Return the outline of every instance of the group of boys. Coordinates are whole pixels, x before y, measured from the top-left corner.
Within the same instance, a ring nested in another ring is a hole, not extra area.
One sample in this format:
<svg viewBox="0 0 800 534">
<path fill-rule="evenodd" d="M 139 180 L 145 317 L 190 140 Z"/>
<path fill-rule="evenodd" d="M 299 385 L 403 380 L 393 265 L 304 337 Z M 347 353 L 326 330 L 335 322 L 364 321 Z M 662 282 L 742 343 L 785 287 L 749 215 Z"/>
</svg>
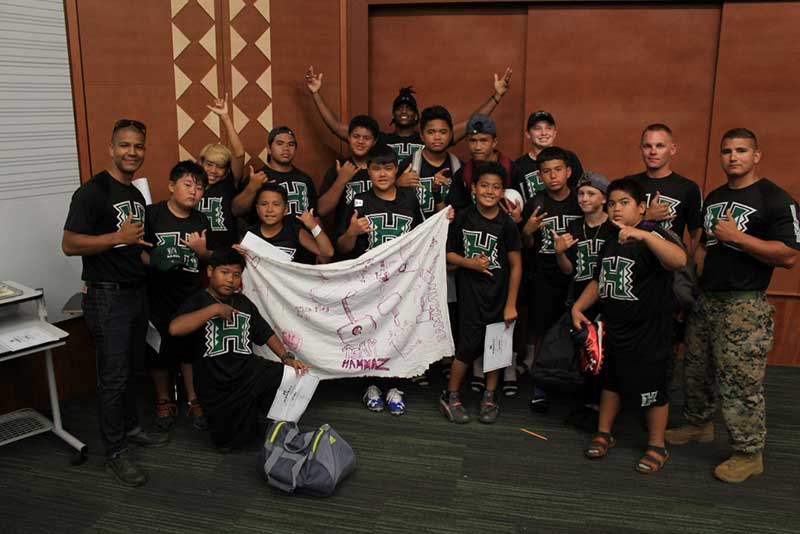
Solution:
<svg viewBox="0 0 800 534">
<path fill-rule="evenodd" d="M 670 128 L 660 123 L 646 127 L 640 140 L 645 172 L 611 182 L 597 172 L 584 173 L 576 154 L 554 146 L 557 131 L 553 116 L 544 110 L 533 113 L 526 124 L 531 151 L 514 161 L 497 150 L 497 128 L 489 115 L 508 90 L 511 72 L 495 79 L 495 93 L 467 122 L 455 126 L 447 109 L 434 105 L 419 112 L 411 88 L 403 88 L 393 104 L 394 133 L 383 133 L 372 116 L 359 115 L 343 126 L 321 98 L 322 75 L 308 70 L 305 80 L 326 125 L 349 142 L 350 155 L 327 169 L 318 195 L 313 179 L 293 166 L 298 140 L 290 127 L 277 127 L 268 134 L 268 165 L 243 177 L 243 150 L 232 126 L 229 130 L 233 152 L 219 144 L 206 146 L 197 163 L 182 161 L 169 174 L 170 200 L 148 206 L 131 181 L 144 159 L 146 126 L 134 120 L 116 122 L 110 145 L 112 164 L 76 191 L 64 229 L 63 248 L 66 254 L 83 256 L 84 312 L 96 350 L 100 425 L 109 469 L 123 484 L 140 485 L 148 479 L 127 453 L 128 442 L 159 447 L 168 441 L 166 433 L 143 431 L 138 421 L 131 378 L 148 318 L 160 335 L 161 345 L 150 354 L 161 431 L 171 428 L 176 408 L 168 392 L 171 372 L 179 365 L 194 425 L 209 430 L 215 446 L 224 451 L 240 446 L 265 429 L 267 409 L 283 372 L 280 365 L 254 356 L 251 344 L 266 344 L 287 365 L 302 373 L 309 368 L 286 349 L 251 301 L 239 293 L 243 265 L 238 217 L 250 232 L 283 250 L 292 261 L 312 264 L 353 258 L 413 230 L 432 214 L 447 208 L 450 223 L 446 261 L 456 280 L 457 345 L 439 410 L 452 422 L 465 423 L 471 419 L 462 401 L 462 384 L 469 373 L 479 374 L 486 326 L 527 316 L 526 328 L 520 328 L 527 355 L 520 366 L 532 367 L 544 334 L 566 313 L 575 331 L 591 330 L 601 315 L 605 357 L 599 377 L 588 376 L 584 402 L 598 411 L 597 431 L 584 453 L 590 459 L 603 458 L 616 443 L 611 428 L 621 405 L 631 403 L 647 411 L 648 446 L 634 468 L 645 475 L 661 470 L 669 456 L 666 445 L 713 440 L 714 391 L 718 388 L 735 455 L 715 469 L 717 478 L 735 483 L 763 471 L 764 425 L 763 374 L 772 335 L 772 310 L 764 294 L 775 266 L 790 268 L 796 261 L 800 244 L 797 202 L 775 184 L 754 174 L 760 155 L 755 134 L 741 127 L 724 133 L 720 157 L 729 182 L 711 193 L 702 208 L 698 185 L 672 171 L 670 159 L 677 152 Z M 702 294 L 686 320 L 685 414 L 690 425 L 667 431 L 674 316 L 673 272 L 685 268 L 689 257 L 696 258 Z M 367 409 L 401 415 L 407 410 L 398 379 L 369 378 L 363 398 Z M 499 415 L 500 370 L 483 376 L 478 421 L 492 424 Z M 530 403 L 533 411 L 547 411 L 548 392 L 534 382 Z M 503 372 L 503 393 L 516 395 L 516 361 Z M 462 163 L 448 150 L 464 134 L 471 158 Z M 321 218 L 332 216 L 331 237 L 322 229 Z M 227 118 L 224 99 L 209 107 Z"/>
</svg>

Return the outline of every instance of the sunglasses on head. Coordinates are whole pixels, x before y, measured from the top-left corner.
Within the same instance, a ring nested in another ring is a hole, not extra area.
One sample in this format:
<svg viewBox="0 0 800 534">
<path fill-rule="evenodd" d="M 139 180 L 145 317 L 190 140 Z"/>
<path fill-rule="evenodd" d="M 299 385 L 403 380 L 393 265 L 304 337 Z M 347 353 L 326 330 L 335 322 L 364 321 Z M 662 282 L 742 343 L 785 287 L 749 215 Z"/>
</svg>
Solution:
<svg viewBox="0 0 800 534">
<path fill-rule="evenodd" d="M 130 119 L 120 119 L 114 123 L 113 131 L 115 132 L 120 129 L 124 128 L 131 127 L 138 129 L 142 134 L 146 134 L 146 128 L 145 124 L 139 121 Z"/>
</svg>

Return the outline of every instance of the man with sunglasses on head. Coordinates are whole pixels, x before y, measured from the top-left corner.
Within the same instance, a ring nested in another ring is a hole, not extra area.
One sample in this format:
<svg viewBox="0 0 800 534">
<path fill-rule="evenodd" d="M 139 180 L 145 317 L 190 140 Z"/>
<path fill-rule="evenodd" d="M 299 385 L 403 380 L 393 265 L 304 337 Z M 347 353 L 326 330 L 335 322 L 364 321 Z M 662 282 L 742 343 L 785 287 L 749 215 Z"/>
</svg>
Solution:
<svg viewBox="0 0 800 534">
<path fill-rule="evenodd" d="M 133 177 L 144 161 L 146 126 L 137 120 L 121 119 L 114 124 L 109 150 L 111 165 L 79 187 L 73 195 L 63 232 L 62 249 L 67 256 L 82 256 L 82 278 L 85 284 L 82 308 L 95 349 L 97 372 L 98 409 L 101 435 L 106 455 L 106 467 L 122 485 L 139 486 L 147 483 L 147 475 L 129 458 L 128 443 L 144 446 L 164 446 L 169 438 L 165 434 L 145 432 L 139 423 L 133 377 L 136 368 L 143 368 L 145 335 L 147 326 L 147 300 L 142 252 L 152 245 L 144 241 L 145 198 L 132 184 Z"/>
</svg>

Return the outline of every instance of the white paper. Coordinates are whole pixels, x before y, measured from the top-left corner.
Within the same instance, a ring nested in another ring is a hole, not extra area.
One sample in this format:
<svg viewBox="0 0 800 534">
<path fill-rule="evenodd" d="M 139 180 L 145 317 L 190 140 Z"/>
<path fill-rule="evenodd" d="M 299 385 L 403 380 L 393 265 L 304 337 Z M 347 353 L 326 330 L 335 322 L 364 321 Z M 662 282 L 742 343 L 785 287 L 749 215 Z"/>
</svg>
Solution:
<svg viewBox="0 0 800 534">
<path fill-rule="evenodd" d="M 292 258 L 288 254 L 277 247 L 260 238 L 251 232 L 247 232 L 240 244 L 244 248 L 252 251 L 260 256 L 274 259 L 278 261 L 291 262 Z"/>
<path fill-rule="evenodd" d="M 284 366 L 282 380 L 268 414 L 269 419 L 281 421 L 298 422 L 305 411 L 319 383 L 319 378 L 310 371 L 302 375 L 297 375 L 295 368 Z"/>
<path fill-rule="evenodd" d="M 512 362 L 514 322 L 510 327 L 506 327 L 504 322 L 500 322 L 487 325 L 486 330 L 484 346 L 484 356 L 483 369 L 484 373 L 510 366 Z"/>
<path fill-rule="evenodd" d="M 7 351 L 18 351 L 45 344 L 54 342 L 60 339 L 40 327 L 32 326 L 0 334 L 0 350 Z"/>
<path fill-rule="evenodd" d="M 134 180 L 130 183 L 139 190 L 143 196 L 146 202 L 146 205 L 150 205 L 153 203 L 152 196 L 150 191 L 148 179 L 143 177 Z"/>
<path fill-rule="evenodd" d="M 161 338 L 160 334 L 151 322 L 148 321 L 148 327 L 146 335 L 146 342 L 149 346 L 153 348 L 157 354 L 160 354 Z"/>
</svg>

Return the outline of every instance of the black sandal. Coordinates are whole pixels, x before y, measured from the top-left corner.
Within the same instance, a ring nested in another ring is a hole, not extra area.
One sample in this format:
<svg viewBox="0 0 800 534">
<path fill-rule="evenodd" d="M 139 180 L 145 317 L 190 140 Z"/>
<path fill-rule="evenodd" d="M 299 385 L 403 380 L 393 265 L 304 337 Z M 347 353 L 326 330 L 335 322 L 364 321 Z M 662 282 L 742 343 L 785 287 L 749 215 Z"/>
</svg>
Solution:
<svg viewBox="0 0 800 534">
<path fill-rule="evenodd" d="M 598 432 L 592 439 L 588 447 L 584 451 L 585 456 L 590 459 L 598 459 L 604 457 L 608 452 L 612 448 L 616 445 L 616 440 L 610 433 L 604 432 Z"/>
<path fill-rule="evenodd" d="M 644 455 L 639 460 L 635 467 L 636 471 L 642 474 L 652 474 L 658 472 L 663 468 L 669 457 L 669 454 L 666 448 L 652 445 L 648 445 Z"/>
</svg>

